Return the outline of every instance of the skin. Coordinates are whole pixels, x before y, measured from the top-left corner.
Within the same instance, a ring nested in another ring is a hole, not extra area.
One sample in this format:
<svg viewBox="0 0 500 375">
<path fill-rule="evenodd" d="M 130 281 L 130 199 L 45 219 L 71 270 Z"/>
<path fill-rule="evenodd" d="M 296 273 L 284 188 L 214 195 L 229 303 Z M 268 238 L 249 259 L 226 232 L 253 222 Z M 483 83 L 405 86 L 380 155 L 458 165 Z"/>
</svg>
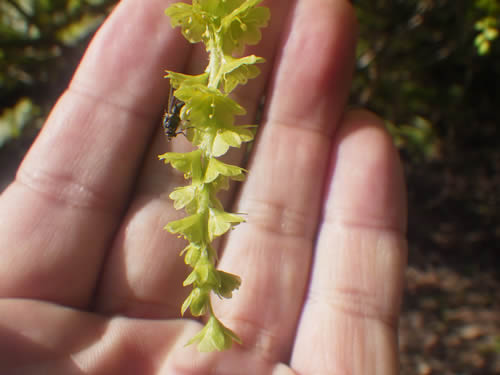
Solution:
<svg viewBox="0 0 500 375">
<path fill-rule="evenodd" d="M 234 96 L 250 113 L 241 123 L 252 123 L 258 100 L 264 93 L 267 99 L 262 124 L 248 167 L 248 179 L 223 197 L 228 211 L 245 213 L 246 223 L 237 227 L 223 242 L 218 242 L 221 269 L 242 276 L 243 284 L 230 301 L 214 299 L 214 310 L 223 323 L 239 334 L 244 343 L 222 353 L 198 353 L 195 346 L 184 345 L 203 325 L 194 319 L 180 316 L 180 305 L 190 290 L 181 284 L 189 271 L 178 254 L 186 243 L 161 229 L 166 223 L 184 215 L 174 210 L 167 193 L 184 183 L 183 177 L 157 160 L 158 153 L 188 150 L 183 136 L 166 143 L 159 119 L 168 95 L 168 81 L 160 79 L 164 69 L 198 73 L 207 61 L 202 48 L 189 46 L 163 15 L 166 0 L 122 0 L 94 38 L 72 81 L 55 106 L 42 131 L 23 162 L 14 181 L 0 197 L 0 372 L 11 374 L 96 374 L 235 375 L 253 374 L 292 375 L 398 374 L 397 326 L 406 260 L 406 201 L 402 169 L 397 154 L 381 120 L 366 111 L 346 109 L 354 58 L 356 24 L 352 7 L 346 0 L 276 0 L 265 3 L 271 8 L 272 22 L 263 32 L 263 41 L 249 51 L 266 58 L 261 75 Z M 238 164 L 243 156 L 234 151 L 229 157 Z"/>
</svg>

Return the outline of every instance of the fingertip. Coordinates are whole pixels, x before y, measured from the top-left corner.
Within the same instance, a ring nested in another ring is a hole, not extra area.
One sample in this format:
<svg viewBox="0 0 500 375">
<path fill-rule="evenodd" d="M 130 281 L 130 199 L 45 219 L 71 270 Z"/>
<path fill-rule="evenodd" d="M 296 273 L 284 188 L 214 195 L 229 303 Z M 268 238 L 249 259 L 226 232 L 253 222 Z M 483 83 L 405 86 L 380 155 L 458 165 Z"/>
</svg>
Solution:
<svg viewBox="0 0 500 375">
<path fill-rule="evenodd" d="M 343 220 L 363 225 L 387 228 L 405 232 L 407 223 L 406 191 L 403 168 L 391 136 L 386 129 L 384 121 L 373 113 L 363 109 L 354 109 L 345 113 L 335 139 L 332 158 L 332 176 L 330 181 L 329 202 L 329 210 L 333 210 L 334 216 Z"/>
<path fill-rule="evenodd" d="M 327 117 L 330 124 L 336 124 L 343 111 L 349 92 L 354 65 L 357 30 L 355 13 L 352 7 L 344 0 L 309 0 L 298 2 L 292 14 L 289 32 L 280 47 L 280 55 L 275 64 L 277 68 L 271 90 L 271 98 L 267 117 L 276 121 L 292 123 L 297 122 L 308 126 L 323 125 Z"/>
<path fill-rule="evenodd" d="M 162 78 L 165 69 L 180 71 L 187 62 L 192 46 L 183 39 L 180 32 L 171 28 L 169 18 L 163 13 L 170 1 L 160 0 L 152 0 L 141 4 L 135 1 L 121 1 L 99 29 L 89 46 L 70 84 L 70 88 L 132 112 L 147 116 L 157 112 L 168 96 L 167 81 Z"/>
</svg>

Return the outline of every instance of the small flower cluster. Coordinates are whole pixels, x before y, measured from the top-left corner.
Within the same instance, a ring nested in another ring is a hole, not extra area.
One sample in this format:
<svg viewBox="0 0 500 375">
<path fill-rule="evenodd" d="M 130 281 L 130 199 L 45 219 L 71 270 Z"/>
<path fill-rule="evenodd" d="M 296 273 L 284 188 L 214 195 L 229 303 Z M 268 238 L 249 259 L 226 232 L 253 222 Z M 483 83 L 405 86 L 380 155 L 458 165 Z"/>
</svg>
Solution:
<svg viewBox="0 0 500 375">
<path fill-rule="evenodd" d="M 184 315 L 188 308 L 193 316 L 208 314 L 208 323 L 189 343 L 197 342 L 199 351 L 224 350 L 230 348 L 233 341 L 240 342 L 238 336 L 219 321 L 215 316 L 211 305 L 210 296 L 212 292 L 222 298 L 230 298 L 241 282 L 238 276 L 216 269 L 217 253 L 211 244 L 215 238 L 221 236 L 236 225 L 244 221 L 239 215 L 226 212 L 216 195 L 222 189 L 228 189 L 230 180 L 242 181 L 245 177 L 243 168 L 225 163 L 217 159 L 226 153 L 230 147 L 239 147 L 245 142 L 253 140 L 253 125 L 234 125 L 234 117 L 245 113 L 245 109 L 228 96 L 238 85 L 243 84 L 260 73 L 255 64 L 264 62 L 262 58 L 253 55 L 237 58 L 232 56 L 243 51 L 245 46 L 258 43 L 261 38 L 260 28 L 266 26 L 270 16 L 268 8 L 257 5 L 263 0 L 193 0 L 192 4 L 178 3 L 172 4 L 165 12 L 170 18 L 173 27 L 179 26 L 186 39 L 192 43 L 203 42 L 209 55 L 209 63 L 204 73 L 199 75 L 188 75 L 167 71 L 174 97 L 183 104 L 179 115 L 182 123 L 189 124 L 185 129 L 186 136 L 195 147 L 195 151 L 184 153 L 168 152 L 158 157 L 182 173 L 191 184 L 176 188 L 170 195 L 176 209 L 184 209 L 189 216 L 166 224 L 165 229 L 186 239 L 189 243 L 182 251 L 186 264 L 193 268 L 183 285 L 192 285 L 192 290 L 180 309 Z"/>
</svg>

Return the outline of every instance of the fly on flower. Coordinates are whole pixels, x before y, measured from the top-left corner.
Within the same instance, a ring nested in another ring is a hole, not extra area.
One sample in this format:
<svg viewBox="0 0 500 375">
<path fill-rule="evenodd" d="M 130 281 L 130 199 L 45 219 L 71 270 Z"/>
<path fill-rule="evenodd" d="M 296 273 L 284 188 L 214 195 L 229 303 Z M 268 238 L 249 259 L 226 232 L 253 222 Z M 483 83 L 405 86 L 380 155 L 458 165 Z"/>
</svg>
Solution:
<svg viewBox="0 0 500 375">
<path fill-rule="evenodd" d="M 176 98 L 173 94 L 173 90 L 171 86 L 170 91 L 168 106 L 168 111 L 166 110 L 163 116 L 162 123 L 164 130 L 166 136 L 169 141 L 173 138 L 180 134 L 185 134 L 182 130 L 177 131 L 182 121 L 181 116 L 180 118 L 181 111 L 185 103 Z"/>
</svg>

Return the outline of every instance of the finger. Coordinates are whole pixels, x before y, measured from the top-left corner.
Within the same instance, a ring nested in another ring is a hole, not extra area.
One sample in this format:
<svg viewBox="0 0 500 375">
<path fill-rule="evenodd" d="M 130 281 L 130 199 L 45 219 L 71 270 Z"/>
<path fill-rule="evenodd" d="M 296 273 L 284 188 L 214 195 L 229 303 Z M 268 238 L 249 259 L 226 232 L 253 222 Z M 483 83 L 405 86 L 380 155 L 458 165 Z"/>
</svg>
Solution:
<svg viewBox="0 0 500 375">
<path fill-rule="evenodd" d="M 320 226 L 312 272 L 311 282 L 305 302 L 291 359 L 291 367 L 299 373 L 316 374 L 378 374 L 389 375 L 398 373 L 397 346 L 397 325 L 403 285 L 404 267 L 406 263 L 406 201 L 402 169 L 391 139 L 385 131 L 380 120 L 365 112 L 353 112 L 346 116 L 332 149 L 330 163 L 331 175 L 328 184 L 324 217 Z"/>
<path fill-rule="evenodd" d="M 97 34 L 86 54 L 69 88 L 57 103 L 41 133 L 19 170 L 15 181 L 2 196 L 0 202 L 0 259 L 0 297 L 40 298 L 75 306 L 85 306 L 91 297 L 101 264 L 126 204 L 159 112 L 167 91 L 161 76 L 164 66 L 180 67 L 188 52 L 178 37 L 173 35 L 163 13 L 165 0 L 140 1 L 128 0 L 121 2 Z M 175 48 L 175 55 L 169 52 Z"/>
<path fill-rule="evenodd" d="M 195 322 L 184 321 L 136 320 L 119 317 L 108 319 L 104 317 L 43 302 L 17 299 L 5 299 L 0 302 L 0 373 L 5 374 L 46 374 L 57 375 L 80 374 L 133 374 L 150 375 L 174 372 L 163 372 L 163 368 L 168 366 L 168 353 L 174 348 L 183 346 L 199 327 Z"/>
<path fill-rule="evenodd" d="M 237 212 L 247 212 L 247 223 L 241 225 L 229 236 L 220 265 L 221 269 L 242 276 L 242 285 L 231 301 L 216 302 L 216 312 L 223 322 L 240 334 L 245 347 L 251 348 L 270 361 L 286 361 L 289 356 L 307 282 L 316 228 L 320 211 L 320 200 L 324 182 L 332 134 L 343 111 L 349 89 L 355 42 L 355 22 L 352 7 L 343 0 L 302 0 L 297 3 L 288 26 L 289 33 L 284 36 L 279 58 L 275 65 L 275 76 L 271 88 L 269 108 L 256 146 L 247 181 L 242 189 Z"/>
<path fill-rule="evenodd" d="M 117 313 L 132 317 L 167 318 L 180 317 L 180 307 L 190 290 L 181 286 L 189 271 L 179 253 L 186 245 L 185 240 L 180 240 L 161 229 L 169 222 L 186 215 L 173 209 L 173 203 L 167 196 L 175 187 L 184 186 L 187 182 L 181 174 L 159 162 L 157 155 L 163 153 L 167 149 L 178 152 L 185 152 L 189 150 L 188 142 L 180 135 L 167 144 L 164 135 L 158 134 L 158 138 L 146 157 L 134 198 L 119 231 L 106 265 L 99 291 L 97 308 L 104 313 Z M 252 50 L 244 52 L 266 57 L 267 63 L 260 66 L 262 74 L 243 88 L 249 90 L 243 102 L 253 104 L 249 109 L 249 117 L 254 115 L 255 106 L 268 79 L 280 34 L 283 27 L 284 18 L 279 16 L 287 14 L 292 4 L 289 0 L 273 1 L 269 6 L 273 15 L 269 27 L 263 30 L 263 41 Z M 201 65 L 207 62 L 205 53 L 196 45 L 187 65 L 186 73 L 193 74 L 200 73 Z M 231 155 L 236 164 L 241 155 L 239 151 Z M 223 201 L 227 202 L 232 197 L 226 195 Z"/>
</svg>

